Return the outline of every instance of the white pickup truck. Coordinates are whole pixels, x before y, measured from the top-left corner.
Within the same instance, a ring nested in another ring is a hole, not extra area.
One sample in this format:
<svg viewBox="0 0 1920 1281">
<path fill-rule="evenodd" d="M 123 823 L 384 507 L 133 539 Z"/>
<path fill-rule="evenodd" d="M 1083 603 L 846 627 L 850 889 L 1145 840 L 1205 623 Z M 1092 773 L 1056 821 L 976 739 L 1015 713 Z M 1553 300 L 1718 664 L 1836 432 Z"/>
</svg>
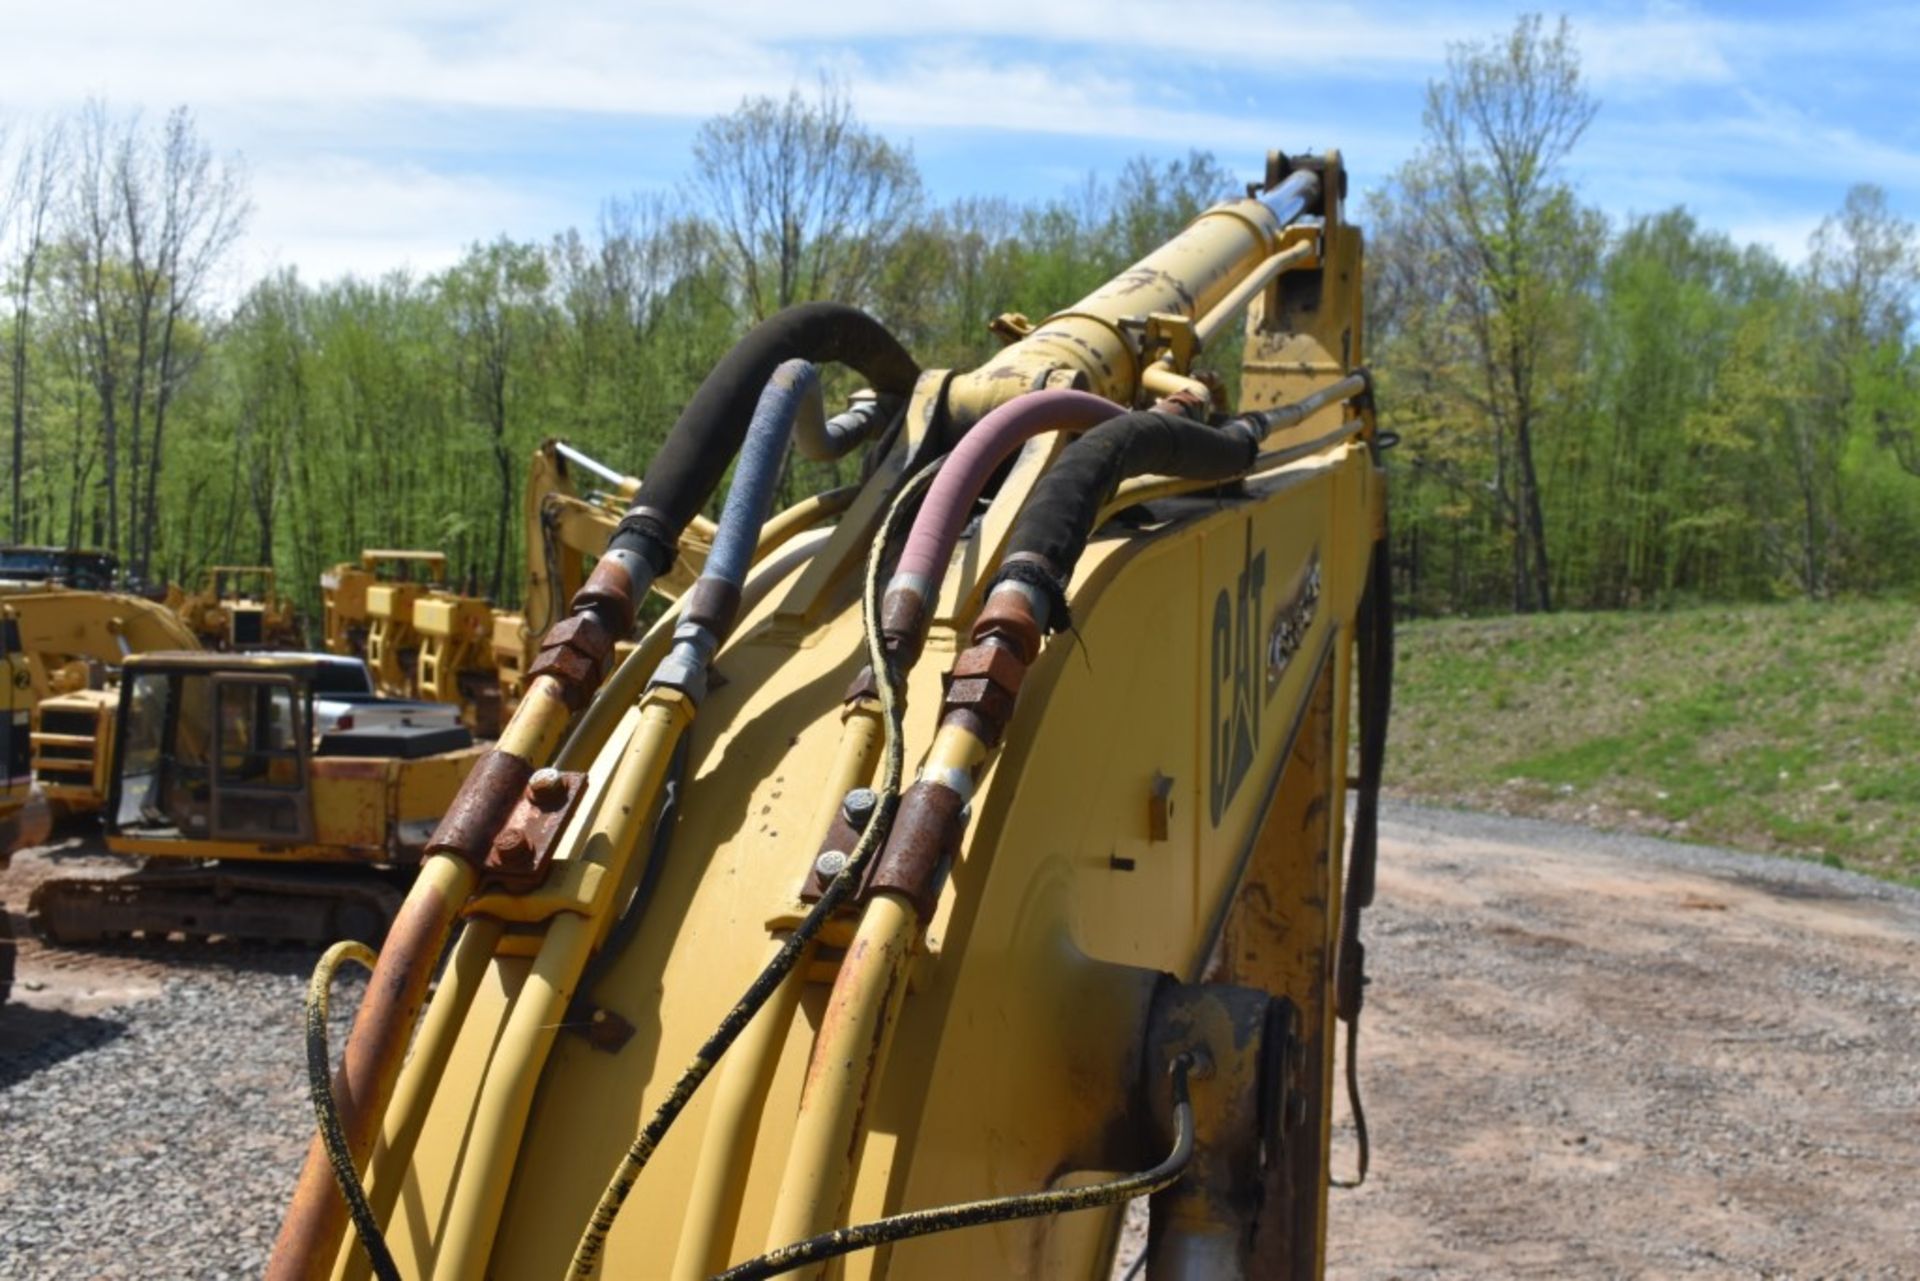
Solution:
<svg viewBox="0 0 1920 1281">
<path fill-rule="evenodd" d="M 369 730 L 402 727 L 452 727 L 459 724 L 459 709 L 453 705 L 427 701 L 384 697 L 377 694 L 368 665 L 359 658 L 339 655 L 287 654 L 267 657 L 297 657 L 312 661 L 318 666 L 313 680 L 313 733 L 317 736 L 336 730 Z"/>
</svg>

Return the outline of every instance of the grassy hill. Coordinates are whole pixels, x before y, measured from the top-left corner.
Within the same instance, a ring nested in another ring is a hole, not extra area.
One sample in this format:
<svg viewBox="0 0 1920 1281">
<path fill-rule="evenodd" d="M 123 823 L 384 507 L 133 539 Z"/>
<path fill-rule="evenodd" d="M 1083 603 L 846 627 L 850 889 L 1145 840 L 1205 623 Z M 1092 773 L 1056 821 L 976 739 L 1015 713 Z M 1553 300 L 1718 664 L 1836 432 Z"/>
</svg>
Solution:
<svg viewBox="0 0 1920 1281">
<path fill-rule="evenodd" d="M 1816 858 L 1920 884 L 1920 606 L 1875 601 L 1824 606 L 1710 607 L 1660 613 L 1563 614 L 1544 617 L 1412 622 L 1401 627 L 1389 783 L 1395 794 L 1470 808 L 1531 815 Z"/>
</svg>

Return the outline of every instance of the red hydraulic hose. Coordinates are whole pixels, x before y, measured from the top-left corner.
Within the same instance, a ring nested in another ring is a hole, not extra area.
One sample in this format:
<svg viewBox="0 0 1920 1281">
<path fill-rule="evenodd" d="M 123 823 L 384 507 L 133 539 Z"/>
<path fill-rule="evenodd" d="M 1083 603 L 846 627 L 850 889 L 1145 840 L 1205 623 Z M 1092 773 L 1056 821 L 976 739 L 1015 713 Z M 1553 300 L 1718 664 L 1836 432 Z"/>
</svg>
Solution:
<svg viewBox="0 0 1920 1281">
<path fill-rule="evenodd" d="M 967 432 L 943 465 L 912 526 L 889 587 L 887 615 L 893 618 L 896 593 L 909 593 L 917 610 L 937 585 L 975 500 L 996 468 L 1013 450 L 1035 435 L 1052 430 L 1085 430 L 1125 412 L 1122 407 L 1099 396 L 1074 390 L 1057 389 L 1029 392 L 990 411 Z"/>
</svg>

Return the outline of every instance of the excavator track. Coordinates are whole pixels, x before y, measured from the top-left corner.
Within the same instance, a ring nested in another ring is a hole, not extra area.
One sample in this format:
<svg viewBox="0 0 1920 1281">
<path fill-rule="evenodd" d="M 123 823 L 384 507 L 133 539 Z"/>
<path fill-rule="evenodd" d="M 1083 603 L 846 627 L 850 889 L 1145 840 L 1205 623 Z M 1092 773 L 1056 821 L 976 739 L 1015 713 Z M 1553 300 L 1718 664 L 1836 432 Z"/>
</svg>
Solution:
<svg viewBox="0 0 1920 1281">
<path fill-rule="evenodd" d="M 38 885 L 29 902 L 28 919 L 36 935 L 53 944 L 81 944 L 140 937 L 155 940 L 178 936 L 191 940 L 220 937 L 272 943 L 321 944 L 348 937 L 375 944 L 382 939 L 405 893 L 401 881 L 361 869 L 277 868 L 217 863 L 197 867 L 152 866 L 123 877 L 55 879 Z"/>
</svg>

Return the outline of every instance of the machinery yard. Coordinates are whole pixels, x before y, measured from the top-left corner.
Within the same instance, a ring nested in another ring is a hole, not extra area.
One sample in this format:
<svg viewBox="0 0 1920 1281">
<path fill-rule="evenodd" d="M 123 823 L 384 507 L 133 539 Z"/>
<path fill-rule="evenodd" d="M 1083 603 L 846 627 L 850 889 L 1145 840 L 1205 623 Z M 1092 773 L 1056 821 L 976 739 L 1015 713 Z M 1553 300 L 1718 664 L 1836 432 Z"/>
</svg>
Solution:
<svg viewBox="0 0 1920 1281">
<path fill-rule="evenodd" d="M 1920 996 L 1914 984 L 1920 893 L 1825 867 L 1538 823 L 1396 806 L 1386 812 L 1371 1005 L 1361 1043 L 1375 1165 L 1364 1189 L 1332 1193 L 1330 1274 L 1358 1278 L 1496 1275 L 1904 1276 L 1920 1250 L 1912 1121 L 1920 1100 Z M 55 952 L 25 940 L 14 1003 L 0 1010 L 0 1126 L 12 1154 L 1 1177 L 0 1276 L 251 1276 L 260 1270 L 308 1138 L 298 1010 L 313 956 L 303 950 L 147 945 Z M 35 880 L 86 858 L 70 849 L 20 854 L 3 880 L 6 902 L 22 903 Z M 362 982 L 346 975 L 335 1006 L 338 1036 Z M 1351 1171 L 1352 1137 L 1341 1108 L 1335 1173 Z"/>
<path fill-rule="evenodd" d="M 233 13 L 81 21 L 87 56 L 57 49 L 58 7 L 19 26 L 33 76 L 0 76 L 0 505 L 0 1277 L 300 1281 L 1284 1281 L 1509 1277 L 1920 1278 L 1920 214 L 1911 117 L 1791 98 L 1860 79 L 1810 48 L 1894 24 L 1878 11 L 1791 28 L 1718 0 L 1501 15 L 1484 6 L 1203 6 L 1174 16 L 1126 1 L 1084 12 L 935 4 L 883 14 L 399 5 L 268 15 L 256 48 Z M 240 67 L 239 97 L 158 108 L 160 85 L 212 86 Z M 1879 71 L 1904 88 L 1920 26 Z"/>
</svg>

